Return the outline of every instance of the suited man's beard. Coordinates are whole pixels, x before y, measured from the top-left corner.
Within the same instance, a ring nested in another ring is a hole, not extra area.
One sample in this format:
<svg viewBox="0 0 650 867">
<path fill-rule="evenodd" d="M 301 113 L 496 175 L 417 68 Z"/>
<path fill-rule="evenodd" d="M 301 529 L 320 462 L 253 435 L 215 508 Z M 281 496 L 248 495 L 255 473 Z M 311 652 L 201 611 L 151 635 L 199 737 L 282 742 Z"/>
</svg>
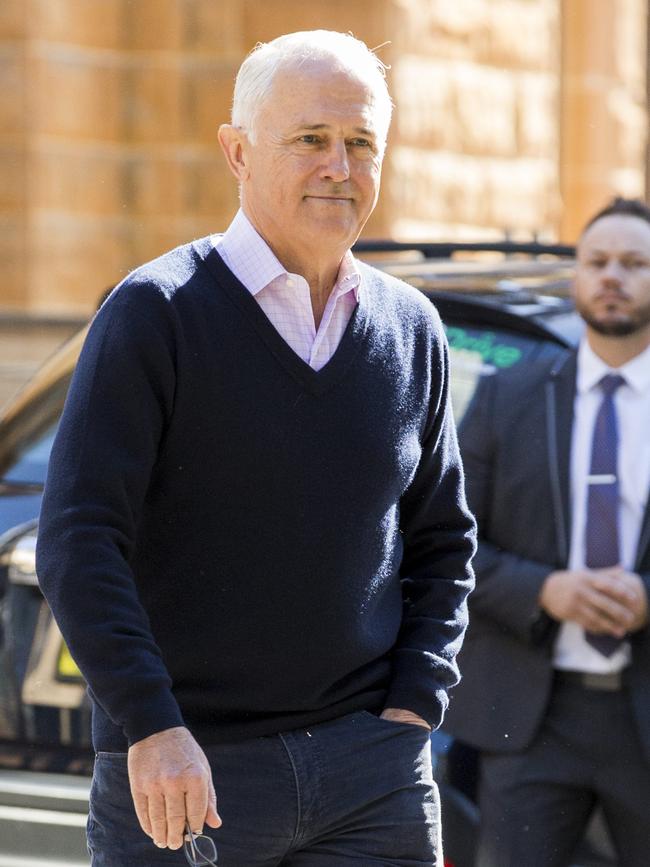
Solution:
<svg viewBox="0 0 650 867">
<path fill-rule="evenodd" d="M 650 327 L 650 301 L 646 304 L 637 308 L 629 313 L 623 314 L 619 313 L 608 319 L 607 314 L 597 316 L 585 305 L 576 300 L 576 308 L 581 317 L 590 328 L 597 333 L 605 336 L 620 337 L 627 337 Z"/>
</svg>

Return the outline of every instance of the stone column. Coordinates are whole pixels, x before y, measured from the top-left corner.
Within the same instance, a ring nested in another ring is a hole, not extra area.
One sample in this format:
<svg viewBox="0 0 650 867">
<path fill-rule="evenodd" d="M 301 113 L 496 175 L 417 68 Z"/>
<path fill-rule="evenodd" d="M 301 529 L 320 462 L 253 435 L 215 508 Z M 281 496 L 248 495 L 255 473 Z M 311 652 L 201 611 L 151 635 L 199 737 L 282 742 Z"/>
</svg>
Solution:
<svg viewBox="0 0 650 867">
<path fill-rule="evenodd" d="M 562 31 L 561 184 L 563 203 L 561 234 L 567 240 L 574 241 L 585 221 L 614 195 L 643 196 L 645 191 L 645 159 L 647 140 L 647 104 L 646 79 L 648 63 L 647 34 L 647 0 L 562 0 Z"/>
</svg>

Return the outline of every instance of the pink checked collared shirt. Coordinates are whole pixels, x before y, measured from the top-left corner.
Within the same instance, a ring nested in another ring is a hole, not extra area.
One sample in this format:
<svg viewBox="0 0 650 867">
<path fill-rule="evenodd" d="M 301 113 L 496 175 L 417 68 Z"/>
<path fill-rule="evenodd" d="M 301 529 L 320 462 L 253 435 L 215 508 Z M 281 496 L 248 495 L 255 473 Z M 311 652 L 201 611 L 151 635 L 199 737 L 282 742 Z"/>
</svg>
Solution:
<svg viewBox="0 0 650 867">
<path fill-rule="evenodd" d="M 343 258 L 335 285 L 329 297 L 318 330 L 315 325 L 308 283 L 301 275 L 288 273 L 240 209 L 225 234 L 212 236 L 212 242 L 226 264 L 239 280 L 251 293 L 275 328 L 297 355 L 315 370 L 320 370 L 330 359 L 337 348 L 358 301 L 361 284 L 361 275 L 350 252 Z"/>
</svg>

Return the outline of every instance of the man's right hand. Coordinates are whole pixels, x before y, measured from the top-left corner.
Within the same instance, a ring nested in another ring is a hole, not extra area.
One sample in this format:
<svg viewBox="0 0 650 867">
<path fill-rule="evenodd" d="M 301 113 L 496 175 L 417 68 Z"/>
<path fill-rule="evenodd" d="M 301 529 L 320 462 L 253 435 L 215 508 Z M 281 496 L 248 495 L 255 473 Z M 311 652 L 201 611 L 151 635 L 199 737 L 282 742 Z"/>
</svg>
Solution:
<svg viewBox="0 0 650 867">
<path fill-rule="evenodd" d="M 206 756 L 188 730 L 183 727 L 175 727 L 152 735 L 132 745 L 128 752 L 128 767 L 131 790 L 138 819 L 145 833 L 161 848 L 179 849 L 182 845 L 186 821 L 194 832 L 201 833 L 205 824 L 217 829 L 222 823 L 216 809 L 216 798 L 210 767 Z"/>
<path fill-rule="evenodd" d="M 550 616 L 559 621 L 574 621 L 591 633 L 610 635 L 621 638 L 632 628 L 636 626 L 637 611 L 639 606 L 639 590 L 635 583 L 628 580 L 628 575 L 619 566 L 606 569 L 590 570 L 566 570 L 553 572 L 546 579 L 540 591 L 539 604 Z"/>
</svg>

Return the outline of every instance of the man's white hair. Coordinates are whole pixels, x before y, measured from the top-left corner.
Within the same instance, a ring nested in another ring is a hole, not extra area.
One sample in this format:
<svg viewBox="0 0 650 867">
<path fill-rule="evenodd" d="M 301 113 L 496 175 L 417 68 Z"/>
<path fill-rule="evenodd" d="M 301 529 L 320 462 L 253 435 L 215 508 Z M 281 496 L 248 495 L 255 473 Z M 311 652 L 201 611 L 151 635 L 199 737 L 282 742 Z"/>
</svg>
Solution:
<svg viewBox="0 0 650 867">
<path fill-rule="evenodd" d="M 385 72 L 386 67 L 373 51 L 363 42 L 350 34 L 325 30 L 295 32 L 281 36 L 268 43 L 258 43 L 244 61 L 238 72 L 235 84 L 231 119 L 232 125 L 245 131 L 252 145 L 256 140 L 256 122 L 259 111 L 270 91 L 275 75 L 282 69 L 293 66 L 299 68 L 301 64 L 314 60 L 333 60 L 341 69 L 352 72 L 371 87 L 376 100 L 377 122 L 383 146 L 389 128 L 392 111 L 392 103 L 386 83 Z"/>
</svg>

